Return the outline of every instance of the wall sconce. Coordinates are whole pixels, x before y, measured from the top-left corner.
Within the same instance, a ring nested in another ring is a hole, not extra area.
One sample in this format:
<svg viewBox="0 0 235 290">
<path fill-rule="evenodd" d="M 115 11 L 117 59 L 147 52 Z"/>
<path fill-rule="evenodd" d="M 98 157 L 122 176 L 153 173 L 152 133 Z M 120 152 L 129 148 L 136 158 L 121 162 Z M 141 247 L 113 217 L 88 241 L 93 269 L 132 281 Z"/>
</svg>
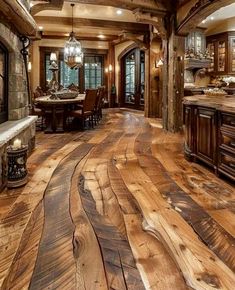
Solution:
<svg viewBox="0 0 235 290">
<path fill-rule="evenodd" d="M 108 71 L 111 72 L 112 72 L 113 68 L 111 64 L 110 64 L 108 68 Z"/>
<path fill-rule="evenodd" d="M 155 66 L 157 68 L 158 68 L 164 65 L 163 61 L 160 57 L 160 59 L 156 61 Z"/>
<path fill-rule="evenodd" d="M 184 57 L 182 56 L 178 56 L 177 59 L 179 61 L 183 61 Z"/>
<path fill-rule="evenodd" d="M 52 52 L 50 55 L 50 60 L 51 62 L 55 61 L 56 63 L 57 59 L 56 53 Z"/>
<path fill-rule="evenodd" d="M 28 65 L 28 72 L 31 72 L 32 68 L 32 64 L 29 60 Z"/>
<path fill-rule="evenodd" d="M 107 68 L 105 68 L 105 73 L 108 73 L 109 71 L 109 69 Z"/>
</svg>

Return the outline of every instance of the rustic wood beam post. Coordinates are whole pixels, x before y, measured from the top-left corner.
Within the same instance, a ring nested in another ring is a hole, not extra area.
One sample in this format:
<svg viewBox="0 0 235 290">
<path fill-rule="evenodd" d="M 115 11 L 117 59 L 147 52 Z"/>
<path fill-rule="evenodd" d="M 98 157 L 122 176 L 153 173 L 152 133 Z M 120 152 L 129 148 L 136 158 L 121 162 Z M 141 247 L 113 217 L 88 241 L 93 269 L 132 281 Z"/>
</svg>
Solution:
<svg viewBox="0 0 235 290">
<path fill-rule="evenodd" d="M 154 79 L 153 73 L 154 75 L 153 66 L 155 63 L 154 54 L 151 50 L 151 45 L 153 37 L 150 37 L 151 41 L 150 42 L 150 48 L 145 51 L 145 117 L 160 117 L 162 116 L 161 112 L 159 115 L 159 106 L 161 106 L 162 101 L 160 102 L 158 101 L 162 98 L 167 98 L 167 84 L 164 89 L 158 89 L 158 91 L 153 83 L 158 81 Z M 165 14 L 159 12 L 159 15 L 155 14 L 154 15 L 148 12 L 138 9 L 134 11 L 134 13 L 136 18 L 138 22 L 150 24 L 151 30 L 153 26 L 158 34 L 159 38 L 163 39 L 163 40 L 167 38 L 167 32 L 165 27 L 164 16 Z M 167 81 L 167 74 L 168 73 L 163 73 L 166 78 L 163 82 Z M 163 110 L 163 114 L 167 114 L 167 109 Z M 163 116 L 164 119 L 167 119 L 167 116 Z M 166 72 L 167 72 L 167 65 L 166 67 Z M 162 96 L 159 96 L 161 92 Z"/>
<path fill-rule="evenodd" d="M 173 29 L 169 38 L 168 49 L 169 53 L 168 64 L 168 109 L 167 107 L 168 115 L 168 122 L 163 126 L 168 130 L 174 132 L 179 132 L 182 128 L 182 119 L 183 121 L 182 112 L 182 101 L 184 93 L 184 63 L 185 41 L 185 37 L 181 36 L 176 36 Z"/>
</svg>

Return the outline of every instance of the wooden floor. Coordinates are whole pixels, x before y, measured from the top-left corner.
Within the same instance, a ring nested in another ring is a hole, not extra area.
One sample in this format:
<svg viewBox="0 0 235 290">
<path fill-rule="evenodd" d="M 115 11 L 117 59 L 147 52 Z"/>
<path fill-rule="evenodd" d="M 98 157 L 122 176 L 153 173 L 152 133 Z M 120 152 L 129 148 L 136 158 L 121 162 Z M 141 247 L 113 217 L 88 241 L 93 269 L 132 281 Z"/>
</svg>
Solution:
<svg viewBox="0 0 235 290">
<path fill-rule="evenodd" d="M 57 135 L 46 135 L 39 133 L 37 137 L 37 148 L 28 160 L 30 175 L 29 183 L 23 188 L 15 190 L 6 190 L 0 194 L 0 289 L 60 289 L 64 290 L 129 289 L 183 290 L 190 289 L 235 289 L 235 192 L 233 186 L 199 165 L 188 163 L 183 157 L 183 135 L 164 133 L 158 121 L 150 119 L 146 120 L 139 112 L 122 110 L 109 110 L 102 122 L 95 130 Z"/>
</svg>

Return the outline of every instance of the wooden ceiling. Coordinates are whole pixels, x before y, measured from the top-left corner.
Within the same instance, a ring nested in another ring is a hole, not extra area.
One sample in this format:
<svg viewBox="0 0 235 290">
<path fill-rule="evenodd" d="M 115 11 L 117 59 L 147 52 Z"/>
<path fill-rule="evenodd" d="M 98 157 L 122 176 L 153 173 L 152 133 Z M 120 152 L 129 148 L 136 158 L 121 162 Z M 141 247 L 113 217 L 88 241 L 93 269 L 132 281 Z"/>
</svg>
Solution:
<svg viewBox="0 0 235 290">
<path fill-rule="evenodd" d="M 39 26 L 43 26 L 43 36 L 49 38 L 49 37 L 56 38 L 65 37 L 71 28 L 70 3 L 75 3 L 79 13 L 74 13 L 74 29 L 77 34 L 86 38 L 97 39 L 105 41 L 114 40 L 124 33 L 144 34 L 149 31 L 149 26 L 146 24 L 137 23 L 135 18 L 133 15 L 133 11 L 139 10 L 145 13 L 150 13 L 153 15 L 163 15 L 168 12 L 173 11 L 190 1 L 191 0 L 109 0 L 47 0 L 41 1 L 31 0 L 36 3 L 31 9 L 31 13 Z M 122 18 L 117 16 L 115 12 L 118 8 L 123 10 Z M 92 12 L 81 14 L 85 6 L 89 8 L 87 10 Z M 97 38 L 99 34 L 105 35 L 104 39 Z M 107 11 L 112 11 L 109 16 Z M 93 12 L 91 6 L 94 7 Z"/>
<path fill-rule="evenodd" d="M 133 2 L 132 0 L 98 0 L 94 1 L 90 0 L 85 1 L 81 0 L 66 1 L 62 0 L 52 0 L 48 1 L 32 1 L 36 4 L 31 8 L 31 12 L 38 25 L 43 27 L 42 38 L 65 38 L 71 30 L 71 10 L 70 3 L 78 3 L 74 9 L 74 29 L 77 38 L 82 39 L 105 41 L 112 41 L 122 37 L 123 33 L 131 33 L 138 36 L 149 32 L 149 25 L 140 23 L 137 23 L 132 11 L 141 6 L 145 9 L 150 9 L 150 7 L 154 7 L 153 11 L 159 11 L 162 13 L 166 10 L 162 5 L 152 0 L 143 1 L 139 0 Z M 116 12 L 118 8 L 121 8 L 123 12 L 123 16 L 118 16 Z M 98 35 L 104 35 L 103 39 Z M 137 3 L 142 3 L 141 5 L 137 5 Z"/>
</svg>

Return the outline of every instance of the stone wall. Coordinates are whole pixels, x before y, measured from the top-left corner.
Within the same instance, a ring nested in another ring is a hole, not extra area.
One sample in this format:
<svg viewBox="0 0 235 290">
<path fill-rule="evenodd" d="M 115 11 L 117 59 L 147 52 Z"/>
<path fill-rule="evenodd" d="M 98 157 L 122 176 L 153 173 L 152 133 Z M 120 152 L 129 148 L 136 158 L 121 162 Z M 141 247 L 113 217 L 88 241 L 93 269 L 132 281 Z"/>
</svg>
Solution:
<svg viewBox="0 0 235 290">
<path fill-rule="evenodd" d="M 29 148 L 30 153 L 34 147 L 35 133 L 35 121 L 34 117 L 28 117 L 28 101 L 27 84 L 26 73 L 24 65 L 24 61 L 20 51 L 23 47 L 18 35 L 11 29 L 11 26 L 4 23 L 0 23 L 0 41 L 7 49 L 9 54 L 8 73 L 8 121 L 0 125 L 0 191 L 1 191 L 6 182 L 7 166 L 7 146 L 13 143 L 15 138 L 20 138 L 23 144 L 27 144 Z M 26 124 L 19 130 L 21 123 Z M 28 1 L 22 1 L 23 4 L 27 4 Z"/>
<path fill-rule="evenodd" d="M 28 115 L 28 100 L 26 76 L 24 65 L 23 58 L 20 52 L 22 48 L 22 44 L 20 41 L 18 36 L 8 27 L 2 23 L 0 23 L 0 40 L 5 46 L 8 50 L 9 54 L 9 73 L 8 96 L 8 120 L 18 120 L 23 118 Z"/>
</svg>

